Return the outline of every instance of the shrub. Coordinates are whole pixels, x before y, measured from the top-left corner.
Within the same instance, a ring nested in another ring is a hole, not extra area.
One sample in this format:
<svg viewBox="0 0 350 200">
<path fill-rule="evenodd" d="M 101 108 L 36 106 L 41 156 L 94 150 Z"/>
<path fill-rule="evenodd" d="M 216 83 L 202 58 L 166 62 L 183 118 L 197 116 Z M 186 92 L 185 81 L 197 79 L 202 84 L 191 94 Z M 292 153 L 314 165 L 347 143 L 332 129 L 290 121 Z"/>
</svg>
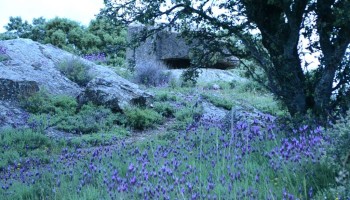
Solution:
<svg viewBox="0 0 350 200">
<path fill-rule="evenodd" d="M 238 86 L 239 87 L 239 91 L 242 92 L 260 92 L 262 93 L 266 92 L 266 89 L 261 86 L 262 85 L 254 81 L 249 81 L 244 83 L 243 83 Z"/>
<path fill-rule="evenodd" d="M 176 130 L 182 130 L 186 128 L 186 127 L 200 118 L 202 114 L 202 108 L 200 107 L 195 107 L 191 105 L 188 106 L 182 109 L 177 110 L 174 115 L 176 119 L 176 121 L 172 127 L 170 127 Z"/>
<path fill-rule="evenodd" d="M 40 133 L 27 129 L 21 130 L 9 129 L 1 132 L 0 137 L 0 149 L 4 150 L 4 152 L 0 154 L 0 169 L 10 164 L 14 164 L 20 161 L 17 159 L 25 157 L 34 156 L 44 157 L 50 149 L 51 149 L 55 146 L 53 141 L 46 136 Z"/>
<path fill-rule="evenodd" d="M 39 132 L 43 132 L 47 127 L 54 126 L 60 130 L 75 133 L 83 134 L 110 130 L 118 116 L 114 115 L 111 110 L 100 106 L 96 106 L 90 103 L 78 109 L 78 104 L 75 98 L 61 95 L 59 96 L 53 96 L 43 91 L 41 91 L 28 98 L 27 101 L 23 101 L 22 105 L 30 112 L 34 114 L 29 118 L 29 123 L 33 129 Z"/>
<path fill-rule="evenodd" d="M 202 94 L 202 97 L 213 104 L 214 105 L 218 107 L 221 107 L 227 110 L 231 110 L 232 106 L 233 106 L 233 102 L 229 101 L 223 97 L 220 98 L 220 97 L 215 96 L 206 94 Z"/>
<path fill-rule="evenodd" d="M 173 95 L 174 94 L 169 94 L 169 92 L 165 92 L 163 91 L 161 92 L 157 92 L 155 95 L 155 100 L 158 101 L 176 101 L 178 100 L 177 96 Z"/>
<path fill-rule="evenodd" d="M 89 81 L 92 80 L 92 76 L 89 73 L 90 66 L 85 64 L 77 58 L 72 58 L 70 59 L 69 59 L 59 63 L 57 63 L 57 67 L 61 73 L 65 75 L 67 78 L 81 86 L 86 86 Z"/>
<path fill-rule="evenodd" d="M 149 65 L 139 66 L 135 68 L 134 77 L 135 82 L 146 85 L 147 86 L 156 86 L 167 85 L 171 79 L 171 73 L 164 70 L 166 69 L 157 64 L 153 65 Z"/>
<path fill-rule="evenodd" d="M 114 124 L 115 119 L 116 121 L 116 116 L 114 116 L 111 110 L 100 106 L 96 106 L 90 103 L 86 105 L 83 105 L 77 114 L 73 115 L 56 115 L 54 124 L 57 128 L 61 130 L 66 131 L 73 133 L 85 134 L 90 133 L 96 133 L 100 131 L 106 131 L 111 129 Z"/>
<path fill-rule="evenodd" d="M 175 110 L 174 109 L 170 104 L 171 103 L 165 102 L 155 102 L 154 105 L 154 110 L 161 114 L 162 116 L 167 117 L 173 117 L 174 115 Z"/>
<path fill-rule="evenodd" d="M 129 107 L 124 111 L 127 121 L 126 123 L 135 129 L 142 130 L 147 129 L 145 128 L 153 127 L 156 123 L 160 123 L 162 120 L 162 116 L 155 111 L 150 109 L 144 108 L 133 107 Z"/>
<path fill-rule="evenodd" d="M 76 100 L 72 97 L 63 95 L 54 96 L 50 95 L 47 91 L 43 90 L 40 90 L 40 91 L 21 101 L 21 105 L 27 110 L 32 113 L 36 114 L 40 114 L 44 113 L 49 114 L 55 114 L 61 112 L 66 112 L 66 113 L 71 115 L 75 113 L 76 111 L 77 104 Z"/>
<path fill-rule="evenodd" d="M 337 190 L 341 188 L 347 192 L 347 194 L 350 194 L 350 136 L 350 111 L 348 111 L 347 116 L 338 120 L 336 124 L 332 128 L 327 131 L 331 142 L 327 153 L 328 157 L 328 162 L 336 172 L 338 175 L 336 178 L 339 187 Z M 348 195 L 347 198 L 350 198 Z"/>
</svg>

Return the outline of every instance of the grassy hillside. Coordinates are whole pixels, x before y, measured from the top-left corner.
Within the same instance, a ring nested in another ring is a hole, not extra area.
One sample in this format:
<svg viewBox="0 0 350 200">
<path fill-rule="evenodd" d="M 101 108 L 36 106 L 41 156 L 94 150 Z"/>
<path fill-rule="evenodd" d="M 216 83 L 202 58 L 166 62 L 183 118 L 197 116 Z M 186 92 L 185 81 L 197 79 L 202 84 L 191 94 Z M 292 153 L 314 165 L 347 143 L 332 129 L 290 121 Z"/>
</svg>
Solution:
<svg viewBox="0 0 350 200">
<path fill-rule="evenodd" d="M 348 164 L 341 165 L 334 157 L 343 153 L 334 153 L 334 149 L 340 149 L 332 139 L 339 136 L 330 137 L 330 133 L 348 133 L 347 119 L 339 123 L 344 125 L 327 131 L 314 124 L 300 124 L 296 127 L 280 122 L 279 118 L 288 116 L 271 95 L 251 82 L 239 83 L 216 82 L 192 87 L 180 87 L 175 85 L 146 88 L 155 95 L 154 101 L 150 107 L 130 107 L 123 113 L 114 113 L 106 108 L 89 104 L 79 107 L 75 99 L 63 96 L 51 96 L 42 91 L 23 102 L 23 107 L 31 112 L 29 127 L 21 130 L 15 129 L 2 130 L 0 134 L 0 199 L 346 199 L 349 191 L 346 178 L 349 168 Z M 228 117 L 220 121 L 200 118 L 204 113 L 203 102 L 210 103 L 230 116 L 239 115 L 235 119 Z M 341 181 L 338 172 L 346 173 Z M 212 89 L 213 84 L 219 85 L 221 89 Z"/>
</svg>

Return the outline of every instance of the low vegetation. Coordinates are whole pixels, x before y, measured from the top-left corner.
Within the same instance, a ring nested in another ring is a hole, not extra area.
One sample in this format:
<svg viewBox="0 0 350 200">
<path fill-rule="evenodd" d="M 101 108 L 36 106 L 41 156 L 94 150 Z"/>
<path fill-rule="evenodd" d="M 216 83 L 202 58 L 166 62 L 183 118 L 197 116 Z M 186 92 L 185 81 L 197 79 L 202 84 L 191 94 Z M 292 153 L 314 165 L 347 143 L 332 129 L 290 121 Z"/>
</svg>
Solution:
<svg viewBox="0 0 350 200">
<path fill-rule="evenodd" d="M 67 77 L 67 78 L 81 86 L 86 86 L 88 82 L 92 80 L 92 76 L 89 72 L 90 66 L 84 63 L 78 58 L 72 58 L 67 60 L 57 63 L 56 66 L 61 73 Z"/>
<path fill-rule="evenodd" d="M 126 124 L 130 125 L 133 129 L 143 130 L 147 128 L 154 127 L 155 124 L 157 124 L 161 123 L 163 119 L 162 115 L 155 111 L 147 108 L 129 107 L 131 108 L 127 108 L 124 112 L 126 119 Z"/>
<path fill-rule="evenodd" d="M 214 89 L 210 86 L 182 87 L 152 87 L 148 89 L 155 94 L 154 101 L 149 107 L 130 106 L 121 113 L 114 113 L 108 108 L 91 104 L 79 105 L 74 98 L 67 96 L 52 96 L 43 90 L 22 101 L 21 106 L 31 113 L 28 121 L 29 127 L 24 129 L 7 129 L 0 132 L 0 199 L 235 199 L 346 199 L 350 197 L 349 176 L 349 117 L 341 119 L 332 127 L 326 129 L 314 124 L 287 124 L 275 117 L 276 113 L 287 118 L 289 117 L 268 92 L 254 87 L 254 83 L 231 83 L 217 82 L 221 89 Z M 256 113 L 242 112 L 226 126 L 224 121 L 215 122 L 210 119 L 202 119 L 203 112 L 202 101 L 210 102 L 215 106 L 225 108 L 228 114 L 236 106 L 254 108 Z M 63 131 L 64 136 L 46 134 L 50 128 Z M 137 140 L 135 134 L 141 132 L 148 134 Z"/>
<path fill-rule="evenodd" d="M 167 85 L 169 84 L 171 79 L 172 79 L 171 74 L 170 72 L 166 72 L 166 70 L 162 67 L 158 65 L 143 65 L 136 68 L 135 67 L 134 78 L 135 82 L 141 84 L 148 86 L 162 86 Z"/>
</svg>

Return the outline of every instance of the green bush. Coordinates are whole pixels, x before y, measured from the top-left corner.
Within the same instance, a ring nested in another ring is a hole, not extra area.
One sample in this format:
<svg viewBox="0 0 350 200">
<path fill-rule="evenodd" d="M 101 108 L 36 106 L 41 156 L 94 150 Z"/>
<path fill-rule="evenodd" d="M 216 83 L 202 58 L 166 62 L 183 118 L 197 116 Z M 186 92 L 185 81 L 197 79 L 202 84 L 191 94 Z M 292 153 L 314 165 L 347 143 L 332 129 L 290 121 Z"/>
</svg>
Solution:
<svg viewBox="0 0 350 200">
<path fill-rule="evenodd" d="M 59 96 L 53 96 L 43 91 L 35 94 L 21 104 L 30 112 L 34 114 L 30 116 L 29 122 L 34 130 L 42 133 L 47 127 L 53 126 L 60 130 L 75 133 L 84 134 L 110 130 L 117 118 L 117 115 L 114 115 L 111 110 L 100 106 L 96 106 L 90 103 L 78 109 L 78 104 L 75 98 L 61 95 Z"/>
<path fill-rule="evenodd" d="M 116 117 L 110 109 L 105 108 L 101 106 L 96 106 L 90 103 L 86 105 L 83 105 L 79 111 L 74 115 L 66 115 L 66 113 L 62 115 L 56 115 L 53 125 L 60 130 L 61 130 L 73 133 L 85 134 L 89 133 L 93 133 L 110 130 L 113 126 L 116 119 Z"/>
<path fill-rule="evenodd" d="M 52 103 L 50 95 L 44 90 L 40 90 L 40 91 L 36 93 L 25 99 L 23 99 L 21 100 L 21 104 L 25 109 L 31 113 L 37 114 L 42 113 L 49 113 L 54 112 L 54 108 Z"/>
<path fill-rule="evenodd" d="M 56 64 L 59 71 L 67 77 L 67 78 L 81 86 L 86 86 L 89 81 L 93 78 L 89 73 L 90 66 L 85 64 L 77 58 L 72 58 Z"/>
<path fill-rule="evenodd" d="M 110 145 L 114 144 L 116 139 L 119 139 L 128 135 L 128 131 L 125 128 L 121 127 L 116 127 L 118 128 L 113 128 L 110 132 L 104 133 L 91 134 L 87 134 L 75 137 L 72 138 L 67 141 L 67 146 L 69 146 L 75 148 L 81 148 L 95 146 L 99 146 Z"/>
<path fill-rule="evenodd" d="M 330 138 L 331 143 L 328 149 L 327 155 L 328 162 L 336 172 L 338 175 L 336 179 L 339 186 L 343 186 L 346 191 L 350 194 L 350 111 L 348 111 L 347 116 L 338 120 L 336 124 L 330 129 L 327 132 Z M 350 198 L 350 196 L 347 197 Z"/>
<path fill-rule="evenodd" d="M 147 128 L 152 127 L 156 124 L 161 122 L 163 118 L 160 114 L 153 110 L 147 108 L 129 107 L 124 112 L 125 115 L 127 120 L 127 125 L 128 125 L 134 128 L 134 129 L 143 130 Z"/>
<path fill-rule="evenodd" d="M 202 94 L 202 97 L 213 104 L 214 105 L 218 107 L 221 107 L 228 110 L 231 110 L 233 105 L 233 102 L 229 101 L 223 97 L 222 98 L 215 96 L 207 94 Z"/>
<path fill-rule="evenodd" d="M 176 96 L 173 94 L 169 94 L 169 92 L 163 91 L 159 92 L 158 91 L 155 95 L 155 100 L 158 101 L 176 101 L 178 100 L 177 96 Z"/>
<path fill-rule="evenodd" d="M 242 92 L 248 92 L 252 93 L 255 92 L 266 93 L 266 89 L 258 83 L 254 81 L 249 81 L 244 83 L 243 83 L 238 86 L 237 85 L 239 91 Z"/>
<path fill-rule="evenodd" d="M 187 126 L 200 118 L 202 114 L 202 108 L 200 107 L 195 107 L 191 105 L 188 105 L 188 106 L 182 109 L 177 110 L 174 115 L 176 119 L 176 121 L 171 128 L 177 130 L 182 130 L 186 128 Z"/>
<path fill-rule="evenodd" d="M 174 115 L 175 110 L 174 109 L 170 104 L 171 103 L 165 102 L 155 102 L 154 105 L 154 110 L 161 114 L 162 116 L 167 117 L 173 117 Z"/>
<path fill-rule="evenodd" d="M 53 147 L 55 147 L 55 143 L 50 139 L 46 136 L 40 133 L 33 131 L 29 129 L 19 130 L 12 129 L 8 129 L 1 132 L 0 137 L 0 149 L 2 149 L 2 153 L 0 155 L 0 169 L 10 164 L 17 164 L 20 158 L 34 156 L 38 158 L 42 158 L 46 156 L 48 152 L 52 150 Z"/>
</svg>

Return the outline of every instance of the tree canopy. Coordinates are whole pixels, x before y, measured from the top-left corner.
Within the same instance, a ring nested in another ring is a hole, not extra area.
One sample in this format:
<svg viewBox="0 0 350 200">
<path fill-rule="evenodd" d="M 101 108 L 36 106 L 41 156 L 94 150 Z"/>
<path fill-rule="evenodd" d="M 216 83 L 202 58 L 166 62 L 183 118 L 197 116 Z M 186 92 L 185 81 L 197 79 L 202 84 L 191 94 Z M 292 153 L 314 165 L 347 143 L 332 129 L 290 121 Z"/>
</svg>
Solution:
<svg viewBox="0 0 350 200">
<path fill-rule="evenodd" d="M 64 18 L 56 18 L 49 20 L 47 20 L 41 17 L 33 19 L 32 24 L 22 20 L 21 17 L 10 17 L 10 21 L 5 27 L 7 31 L 3 36 L 4 39 L 23 38 L 28 38 L 41 43 L 49 43 L 63 49 L 79 55 L 96 54 L 104 53 L 107 58 L 107 64 L 115 66 L 119 66 L 124 64 L 126 37 L 126 32 L 124 27 L 110 23 L 107 19 L 100 17 L 91 21 L 89 26 L 85 27 L 74 21 Z"/>
<path fill-rule="evenodd" d="M 310 111 L 318 118 L 323 120 L 348 110 L 350 93 L 349 86 L 350 76 L 349 72 L 350 14 L 350 1 L 346 0 L 261 0 L 257 1 L 249 0 L 221 1 L 197 0 L 146 0 L 140 1 L 136 0 L 118 1 L 104 0 L 106 7 L 100 14 L 116 21 L 122 21 L 127 24 L 138 22 L 147 25 L 156 25 L 153 32 L 170 26 L 175 28 L 190 41 L 193 37 L 204 38 L 206 42 L 200 45 L 212 51 L 219 51 L 223 49 L 227 49 L 226 53 L 244 59 L 252 59 L 264 72 L 264 77 L 251 67 L 246 65 L 247 70 L 253 78 L 266 86 L 276 97 L 282 101 L 292 115 L 304 115 Z M 307 69 L 307 64 L 302 64 L 304 51 L 319 52 L 320 65 L 314 70 Z M 307 45 L 302 45 L 302 37 L 309 41 Z"/>
</svg>

